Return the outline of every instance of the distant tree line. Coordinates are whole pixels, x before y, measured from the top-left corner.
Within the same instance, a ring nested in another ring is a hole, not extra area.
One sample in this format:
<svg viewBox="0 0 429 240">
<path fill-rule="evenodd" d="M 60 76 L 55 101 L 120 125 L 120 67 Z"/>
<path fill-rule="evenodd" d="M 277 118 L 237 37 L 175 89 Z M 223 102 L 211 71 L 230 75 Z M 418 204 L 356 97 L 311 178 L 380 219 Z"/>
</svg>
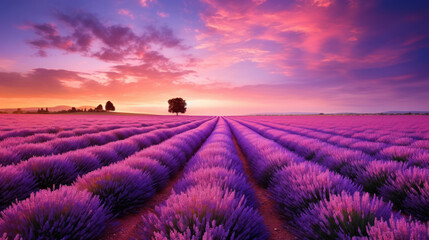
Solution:
<svg viewBox="0 0 429 240">
<path fill-rule="evenodd" d="M 111 101 L 107 101 L 103 110 L 103 104 L 99 104 L 96 108 L 92 108 L 86 109 L 88 108 L 79 109 L 75 107 L 73 107 L 67 110 L 55 111 L 50 111 L 46 106 L 45 110 L 44 108 L 38 108 L 37 112 L 25 112 L 20 108 L 19 108 L 15 111 L 11 112 L 14 114 L 21 114 L 25 113 L 32 114 L 36 113 L 39 114 L 61 113 L 67 113 L 86 112 L 105 112 L 116 111 L 115 107 Z"/>
</svg>

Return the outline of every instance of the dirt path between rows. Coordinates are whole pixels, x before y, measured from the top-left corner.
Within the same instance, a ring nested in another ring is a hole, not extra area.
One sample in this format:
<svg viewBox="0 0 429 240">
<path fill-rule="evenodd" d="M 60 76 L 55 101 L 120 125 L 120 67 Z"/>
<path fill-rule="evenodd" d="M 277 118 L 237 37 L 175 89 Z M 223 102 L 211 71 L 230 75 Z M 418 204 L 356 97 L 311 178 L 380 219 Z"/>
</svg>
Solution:
<svg viewBox="0 0 429 240">
<path fill-rule="evenodd" d="M 296 239 L 288 230 L 284 228 L 284 222 L 274 208 L 275 204 L 273 200 L 269 198 L 269 194 L 267 190 L 258 185 L 255 179 L 254 179 L 249 165 L 234 136 L 233 138 L 234 144 L 238 152 L 238 154 L 243 164 L 245 172 L 247 175 L 250 183 L 254 190 L 255 190 L 256 196 L 260 205 L 258 209 L 260 213 L 264 219 L 264 224 L 268 227 L 270 234 L 270 240 L 292 240 Z"/>
<path fill-rule="evenodd" d="M 167 183 L 167 185 L 161 191 L 156 193 L 154 197 L 141 207 L 136 210 L 136 212 L 120 218 L 114 220 L 119 224 L 117 226 L 107 229 L 101 239 L 102 240 L 129 240 L 133 238 L 137 235 L 137 224 L 141 222 L 141 216 L 146 214 L 150 212 L 154 212 L 155 206 L 166 200 L 170 195 L 172 189 L 175 184 L 179 179 L 181 177 L 183 168 Z"/>
</svg>

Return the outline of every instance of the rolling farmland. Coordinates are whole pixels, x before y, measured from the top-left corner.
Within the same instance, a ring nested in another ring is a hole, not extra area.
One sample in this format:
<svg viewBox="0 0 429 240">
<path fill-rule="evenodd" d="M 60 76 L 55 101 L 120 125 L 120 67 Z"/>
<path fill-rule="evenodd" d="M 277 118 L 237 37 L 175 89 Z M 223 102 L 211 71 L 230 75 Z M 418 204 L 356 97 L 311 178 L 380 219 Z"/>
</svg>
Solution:
<svg viewBox="0 0 429 240">
<path fill-rule="evenodd" d="M 0 115 L 0 239 L 254 239 L 429 239 L 429 116 L 253 116 L 231 117 L 164 116 L 26 115 L 20 116 Z"/>
</svg>

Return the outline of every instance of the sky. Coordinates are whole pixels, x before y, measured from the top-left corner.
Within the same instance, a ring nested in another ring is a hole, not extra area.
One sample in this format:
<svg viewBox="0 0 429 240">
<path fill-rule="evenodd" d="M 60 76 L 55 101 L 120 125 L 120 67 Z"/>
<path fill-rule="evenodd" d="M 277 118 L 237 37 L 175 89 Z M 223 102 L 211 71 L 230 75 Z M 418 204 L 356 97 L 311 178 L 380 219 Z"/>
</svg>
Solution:
<svg viewBox="0 0 429 240">
<path fill-rule="evenodd" d="M 82 106 L 95 106 L 108 100 L 112 101 L 118 111 L 168 114 L 168 98 L 183 97 L 188 103 L 188 114 L 201 115 L 227 115 L 298 112 L 379 112 L 393 110 L 429 110 L 429 1 L 422 0 L 230 0 L 32 0 L 2 0 L 0 4 L 0 108 L 31 107 L 49 107 L 59 105 Z"/>
</svg>

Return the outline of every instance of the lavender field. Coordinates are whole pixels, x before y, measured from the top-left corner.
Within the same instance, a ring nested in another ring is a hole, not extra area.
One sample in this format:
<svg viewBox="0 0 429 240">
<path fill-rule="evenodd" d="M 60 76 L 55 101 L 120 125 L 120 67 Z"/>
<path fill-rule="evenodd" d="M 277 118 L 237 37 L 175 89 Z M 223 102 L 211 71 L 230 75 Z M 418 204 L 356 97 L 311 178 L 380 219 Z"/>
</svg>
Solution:
<svg viewBox="0 0 429 240">
<path fill-rule="evenodd" d="M 116 239 L 205 239 L 429 239 L 429 116 L 383 115 L 361 116 L 246 116 L 238 117 L 71 115 L 0 115 L 0 239 Z"/>
</svg>

